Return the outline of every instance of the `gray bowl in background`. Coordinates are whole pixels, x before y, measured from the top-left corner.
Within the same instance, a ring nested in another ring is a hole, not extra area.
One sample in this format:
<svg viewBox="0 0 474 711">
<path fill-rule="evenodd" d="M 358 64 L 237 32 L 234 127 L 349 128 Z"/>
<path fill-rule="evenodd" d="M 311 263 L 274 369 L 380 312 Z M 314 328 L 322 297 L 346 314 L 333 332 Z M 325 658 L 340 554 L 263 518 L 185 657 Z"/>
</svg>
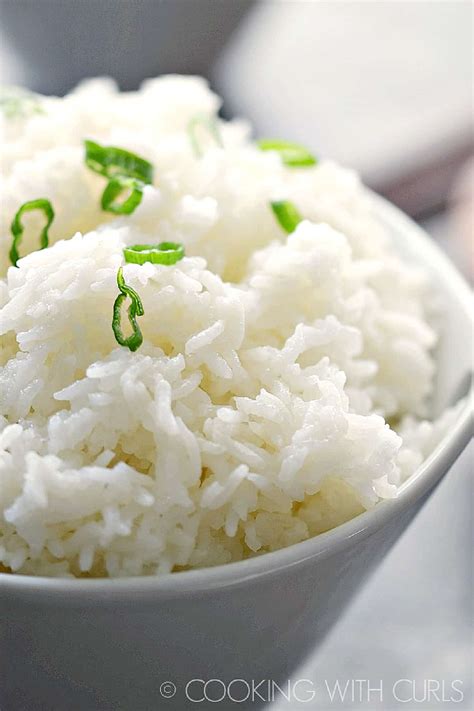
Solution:
<svg viewBox="0 0 474 711">
<path fill-rule="evenodd" d="M 0 23 L 3 43 L 7 44 L 19 65 L 19 79 L 27 88 L 41 93 L 63 95 L 84 78 L 107 75 L 117 80 L 123 90 L 135 89 L 143 79 L 165 73 L 199 74 L 209 76 L 211 65 L 253 0 L 0 0 Z"/>
</svg>

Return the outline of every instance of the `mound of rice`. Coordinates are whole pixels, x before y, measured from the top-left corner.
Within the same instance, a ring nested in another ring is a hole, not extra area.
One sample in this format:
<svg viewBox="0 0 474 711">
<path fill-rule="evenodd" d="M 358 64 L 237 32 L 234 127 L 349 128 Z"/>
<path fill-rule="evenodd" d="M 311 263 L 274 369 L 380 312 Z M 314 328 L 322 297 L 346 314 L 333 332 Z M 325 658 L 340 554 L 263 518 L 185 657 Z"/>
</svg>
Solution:
<svg viewBox="0 0 474 711">
<path fill-rule="evenodd" d="M 174 570 L 220 564 L 283 547 L 332 528 L 397 493 L 397 487 L 413 472 L 433 445 L 438 429 L 422 421 L 435 370 L 431 352 L 437 337 L 428 322 L 428 287 L 424 273 L 401 262 L 372 214 L 370 200 L 355 174 L 326 161 L 305 169 L 285 167 L 277 153 L 258 150 L 245 123 L 218 121 L 224 148 L 202 133 L 203 156 L 194 156 L 186 127 L 195 115 L 216 115 L 220 102 L 201 79 L 171 76 L 146 82 L 138 93 L 119 93 L 108 79 L 88 82 L 63 99 L 41 97 L 40 110 L 3 119 L 0 314 L 0 562 L 7 571 L 52 576 L 118 576 L 167 573 Z M 83 138 L 127 149 L 147 158 L 155 167 L 155 184 L 146 186 L 142 203 L 131 216 L 115 217 L 99 208 L 105 180 L 85 167 Z M 125 264 L 124 279 L 140 294 L 146 313 L 139 321 L 145 342 L 135 353 L 118 345 L 111 327 L 112 307 L 117 294 L 116 277 L 124 246 L 167 240 L 183 242 L 187 256 L 173 266 Z M 48 248 L 38 252 L 34 228 L 24 235 L 18 267 L 9 267 L 10 221 L 21 203 L 39 197 L 50 198 L 56 213 Z M 268 206 L 278 199 L 292 200 L 306 219 L 287 237 Z M 401 423 L 404 440 L 387 422 Z"/>
</svg>

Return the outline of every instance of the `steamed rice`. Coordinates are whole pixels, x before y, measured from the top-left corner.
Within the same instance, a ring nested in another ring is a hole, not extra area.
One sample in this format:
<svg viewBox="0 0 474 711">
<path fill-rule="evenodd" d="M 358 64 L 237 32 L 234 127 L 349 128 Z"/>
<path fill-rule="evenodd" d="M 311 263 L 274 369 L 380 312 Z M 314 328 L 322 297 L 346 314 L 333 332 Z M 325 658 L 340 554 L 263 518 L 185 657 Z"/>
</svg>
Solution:
<svg viewBox="0 0 474 711">
<path fill-rule="evenodd" d="M 285 167 L 276 153 L 258 151 L 244 122 L 219 122 L 224 150 L 202 133 L 203 157 L 193 155 L 186 128 L 193 115 L 216 115 L 220 102 L 201 79 L 170 76 L 146 82 L 138 93 L 119 93 L 110 80 L 89 81 L 64 99 L 41 98 L 41 111 L 3 120 L 0 250 L 0 563 L 11 571 L 52 576 L 116 576 L 165 573 L 178 569 L 220 564 L 283 547 L 332 528 L 395 493 L 433 447 L 441 428 L 422 421 L 433 383 L 436 334 L 429 323 L 429 286 L 423 272 L 400 261 L 372 213 L 370 200 L 355 174 L 326 161 L 305 170 Z M 84 165 L 84 137 L 138 153 L 155 165 L 155 184 L 146 187 L 143 202 L 131 216 L 117 218 L 99 209 L 104 182 Z M 182 241 L 188 255 L 174 266 L 125 264 L 124 278 L 141 296 L 146 314 L 139 320 L 145 343 L 135 353 L 117 345 L 111 326 L 112 305 L 117 295 L 116 275 L 126 244 Z M 24 238 L 19 266 L 9 268 L 10 222 L 20 204 L 40 196 L 50 198 L 56 213 L 47 250 L 35 251 L 35 230 Z M 268 206 L 275 199 L 291 199 L 306 218 L 292 235 L 285 235 Z M 400 424 L 402 436 L 386 423 Z"/>
</svg>

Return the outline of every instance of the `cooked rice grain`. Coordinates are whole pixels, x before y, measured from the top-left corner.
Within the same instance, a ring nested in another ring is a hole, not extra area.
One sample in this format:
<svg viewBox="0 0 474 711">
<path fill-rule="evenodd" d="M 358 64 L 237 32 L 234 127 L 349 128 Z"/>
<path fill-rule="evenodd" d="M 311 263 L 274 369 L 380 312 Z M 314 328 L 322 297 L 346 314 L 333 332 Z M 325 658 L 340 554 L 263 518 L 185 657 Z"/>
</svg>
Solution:
<svg viewBox="0 0 474 711">
<path fill-rule="evenodd" d="M 438 430 L 428 423 L 418 424 L 433 386 L 435 333 L 427 321 L 428 285 L 424 272 L 403 263 L 394 252 L 356 175 L 327 161 L 303 170 L 284 167 L 277 154 L 258 151 L 244 122 L 219 122 L 225 150 L 203 136 L 204 157 L 196 159 L 185 128 L 195 114 L 215 115 L 220 102 L 201 79 L 171 76 L 145 82 L 140 92 L 121 94 L 107 79 L 88 82 L 63 99 L 42 98 L 44 113 L 4 122 L 1 237 L 0 328 L 2 343 L 0 367 L 0 563 L 11 571 L 52 576 L 118 576 L 166 573 L 176 569 L 220 564 L 290 545 L 331 528 L 392 495 L 428 452 Z M 133 151 L 155 164 L 155 185 L 146 187 L 143 202 L 130 217 L 116 218 L 99 210 L 104 181 L 84 166 L 82 141 L 85 137 Z M 118 346 L 111 327 L 112 306 L 117 294 L 116 276 L 126 244 L 183 241 L 187 257 L 173 266 L 126 264 L 124 278 L 140 294 L 146 312 L 139 322 L 145 341 L 137 353 Z M 49 249 L 35 252 L 34 228 L 25 236 L 18 268 L 8 268 L 9 224 L 20 203 L 39 196 L 50 198 L 56 212 Z M 292 199 L 306 219 L 287 238 L 269 208 L 270 200 Z M 409 415 L 399 435 L 384 420 Z"/>
</svg>

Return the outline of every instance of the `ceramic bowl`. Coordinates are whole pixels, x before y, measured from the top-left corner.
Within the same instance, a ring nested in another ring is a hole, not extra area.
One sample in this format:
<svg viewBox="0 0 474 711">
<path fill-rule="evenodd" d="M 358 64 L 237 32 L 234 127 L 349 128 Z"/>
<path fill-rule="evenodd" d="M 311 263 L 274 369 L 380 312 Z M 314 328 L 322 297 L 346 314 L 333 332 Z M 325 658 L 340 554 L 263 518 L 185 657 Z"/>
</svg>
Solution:
<svg viewBox="0 0 474 711">
<path fill-rule="evenodd" d="M 257 708 L 268 684 L 252 690 L 262 680 L 278 683 L 289 676 L 307 653 L 319 643 L 355 592 L 371 574 L 460 454 L 471 434 L 470 405 L 467 401 L 441 443 L 403 487 L 399 496 L 322 535 L 278 551 L 228 565 L 156 577 L 103 580 L 46 579 L 0 573 L 0 708 L 4 711 L 152 711 L 159 709 L 214 708 Z M 429 271 L 446 312 L 437 354 L 438 374 L 432 406 L 434 416 L 452 400 L 470 370 L 473 322 L 470 313 L 470 292 L 463 279 L 426 234 L 395 208 L 374 195 L 372 208 L 387 227 L 405 260 L 421 264 Z M 246 702 L 241 701 L 249 688 L 251 692 Z"/>
</svg>

